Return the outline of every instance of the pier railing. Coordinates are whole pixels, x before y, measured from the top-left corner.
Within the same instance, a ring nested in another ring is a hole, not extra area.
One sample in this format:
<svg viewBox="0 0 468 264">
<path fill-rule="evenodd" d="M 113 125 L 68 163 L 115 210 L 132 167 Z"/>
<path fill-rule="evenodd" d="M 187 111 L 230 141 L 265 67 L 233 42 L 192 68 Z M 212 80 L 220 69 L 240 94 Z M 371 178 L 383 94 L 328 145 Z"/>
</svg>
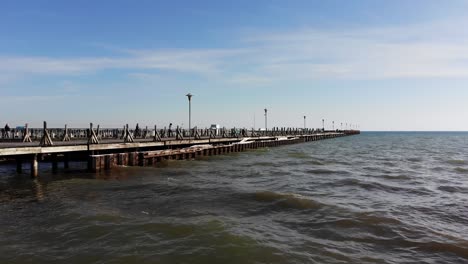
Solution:
<svg viewBox="0 0 468 264">
<path fill-rule="evenodd" d="M 181 139 L 222 138 L 259 137 L 272 136 L 313 135 L 323 133 L 329 133 L 358 134 L 357 130 L 345 130 L 325 131 L 321 129 L 285 127 L 276 127 L 266 130 L 262 129 L 232 128 L 197 128 L 187 129 L 179 127 L 164 127 L 160 128 L 156 126 L 150 128 L 146 126 L 142 128 L 137 124 L 133 129 L 127 124 L 119 128 L 101 128 L 98 124 L 95 128 L 91 122 L 89 128 L 70 128 L 66 125 L 62 128 L 48 128 L 45 121 L 43 128 L 29 128 L 27 124 L 23 127 L 18 128 L 14 128 L 9 131 L 2 129 L 0 135 L 0 142 L 33 142 L 38 141 L 43 146 L 52 145 L 54 141 L 64 141 L 87 140 L 89 144 L 98 144 L 103 140 L 116 140 L 126 142 L 132 142 L 136 140 L 161 141 L 164 139 Z"/>
<path fill-rule="evenodd" d="M 272 147 L 298 143 L 330 139 L 352 135 L 361 133 L 357 131 L 326 131 L 314 129 L 284 128 L 274 128 L 270 130 L 251 130 L 234 128 L 230 129 L 197 129 L 185 130 L 178 127 L 173 131 L 169 129 L 146 129 L 142 130 L 137 126 L 133 131 L 126 125 L 121 129 L 101 129 L 90 124 L 90 128 L 82 129 L 56 128 L 48 129 L 45 121 L 42 129 L 32 128 L 17 129 L 7 132 L 20 134 L 12 136 L 8 134 L 0 142 L 0 162 L 10 162 L 16 159 L 17 173 L 22 173 L 24 162 L 30 163 L 30 173 L 32 177 L 38 177 L 39 163 L 52 162 L 52 173 L 56 173 L 58 169 L 58 161 L 63 162 L 65 169 L 69 169 L 69 161 L 82 161 L 87 160 L 87 169 L 94 172 L 110 169 L 115 166 L 146 166 L 158 164 L 164 160 L 192 159 L 199 156 L 208 156 L 236 152 L 265 147 Z"/>
</svg>

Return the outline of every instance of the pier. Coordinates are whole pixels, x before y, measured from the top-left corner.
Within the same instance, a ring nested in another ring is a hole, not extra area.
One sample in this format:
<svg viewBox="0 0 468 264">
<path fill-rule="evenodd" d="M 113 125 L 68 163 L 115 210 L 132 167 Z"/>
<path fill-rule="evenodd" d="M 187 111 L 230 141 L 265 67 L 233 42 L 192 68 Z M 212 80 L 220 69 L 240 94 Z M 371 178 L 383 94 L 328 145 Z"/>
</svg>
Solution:
<svg viewBox="0 0 468 264">
<path fill-rule="evenodd" d="M 7 133 L 3 131 L 0 137 L 0 161 L 15 161 L 17 165 L 17 172 L 22 174 L 24 165 L 29 163 L 29 171 L 32 177 L 37 177 L 39 173 L 39 164 L 50 164 L 53 172 L 57 172 L 59 163 L 63 163 L 63 168 L 68 169 L 70 161 L 87 161 L 87 170 L 94 172 L 109 170 L 116 166 L 153 166 L 165 160 L 187 160 L 205 156 L 221 155 L 229 153 L 240 152 L 259 148 L 280 146 L 361 134 L 359 130 L 345 130 L 327 131 L 318 129 L 275 127 L 270 130 L 249 130 L 242 128 L 200 129 L 196 128 L 188 130 L 180 128 L 140 128 L 137 123 L 135 128 L 131 130 L 127 124 L 121 128 L 107 128 L 103 129 L 90 123 L 89 128 L 70 128 L 66 125 L 62 128 L 46 128 L 48 123 L 44 122 L 43 128 L 30 128 L 26 125 L 19 129 L 13 129 Z"/>
</svg>

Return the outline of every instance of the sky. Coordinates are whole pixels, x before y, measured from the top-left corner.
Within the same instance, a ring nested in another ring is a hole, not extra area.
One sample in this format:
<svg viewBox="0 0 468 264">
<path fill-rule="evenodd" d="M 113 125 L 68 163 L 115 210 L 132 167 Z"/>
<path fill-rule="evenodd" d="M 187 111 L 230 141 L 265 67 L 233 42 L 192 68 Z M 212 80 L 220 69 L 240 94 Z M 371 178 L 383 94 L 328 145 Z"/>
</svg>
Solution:
<svg viewBox="0 0 468 264">
<path fill-rule="evenodd" d="M 170 124 L 188 127 L 188 106 L 187 93 L 192 93 L 192 125 L 202 128 L 214 124 L 229 127 L 264 127 L 264 108 L 268 109 L 268 127 L 303 127 L 305 115 L 307 127 L 320 128 L 324 118 L 326 128 L 351 126 L 366 130 L 393 131 L 468 131 L 468 1 L 396 0 L 389 1 L 377 0 L 348 1 L 336 0 L 249 1 L 245 0 L 189 1 L 43 1 L 1 0 L 0 17 L 0 124 L 41 126 L 43 120 L 48 121 L 49 127 L 86 127 L 91 122 L 106 127 L 120 127 L 125 124 L 164 127 Z"/>
</svg>

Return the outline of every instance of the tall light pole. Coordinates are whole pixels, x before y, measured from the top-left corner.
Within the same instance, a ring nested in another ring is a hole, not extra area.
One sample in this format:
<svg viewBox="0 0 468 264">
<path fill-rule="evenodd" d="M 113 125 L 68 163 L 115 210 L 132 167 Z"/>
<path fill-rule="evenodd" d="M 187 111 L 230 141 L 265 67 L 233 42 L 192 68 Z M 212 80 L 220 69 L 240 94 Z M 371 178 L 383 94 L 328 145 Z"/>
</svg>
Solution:
<svg viewBox="0 0 468 264">
<path fill-rule="evenodd" d="M 322 119 L 322 130 L 325 131 L 325 127 L 324 122 L 325 124 L 325 119 Z"/>
<path fill-rule="evenodd" d="M 190 93 L 189 93 L 185 96 L 187 96 L 189 103 L 189 142 L 191 138 L 191 99 L 193 95 Z"/>
<path fill-rule="evenodd" d="M 332 126 L 333 132 L 335 130 L 334 127 L 335 121 L 332 121 Z"/>
<path fill-rule="evenodd" d="M 304 131 L 306 128 L 306 116 L 305 115 L 303 116 L 304 120 Z"/>
<path fill-rule="evenodd" d="M 340 130 L 343 130 L 343 123 L 341 121 L 341 126 Z"/>
<path fill-rule="evenodd" d="M 267 109 L 266 108 L 264 109 L 265 115 L 265 131 L 267 131 Z"/>
</svg>

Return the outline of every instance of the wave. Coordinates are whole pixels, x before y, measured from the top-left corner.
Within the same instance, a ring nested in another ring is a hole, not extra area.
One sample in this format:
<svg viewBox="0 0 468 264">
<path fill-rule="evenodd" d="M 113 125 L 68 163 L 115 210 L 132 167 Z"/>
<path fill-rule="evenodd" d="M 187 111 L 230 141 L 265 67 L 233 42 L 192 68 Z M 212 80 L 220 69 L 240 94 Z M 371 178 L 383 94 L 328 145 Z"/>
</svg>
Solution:
<svg viewBox="0 0 468 264">
<path fill-rule="evenodd" d="M 438 190 L 451 193 L 468 193 L 468 190 L 465 188 L 457 186 L 442 185 L 437 188 Z"/>
<path fill-rule="evenodd" d="M 309 174 L 325 175 L 330 174 L 334 174 L 347 175 L 351 173 L 347 171 L 336 170 L 320 169 L 309 169 L 305 171 L 305 172 Z"/>
<path fill-rule="evenodd" d="M 401 174 L 399 175 L 384 175 L 383 178 L 391 180 L 411 180 L 412 178 L 410 176 Z"/>
<path fill-rule="evenodd" d="M 430 169 L 434 171 L 436 172 L 440 172 L 445 170 L 445 168 L 438 166 L 439 167 L 434 167 Z"/>
<path fill-rule="evenodd" d="M 335 160 L 332 162 L 334 164 L 341 165 L 350 166 L 355 164 L 353 162 L 349 162 L 342 160 Z"/>
<path fill-rule="evenodd" d="M 224 222 L 220 220 L 203 217 L 202 218 L 186 219 L 184 223 L 177 221 L 154 223 L 139 224 L 129 226 L 131 233 L 143 233 L 155 240 L 152 244 L 157 243 L 161 243 L 159 248 L 164 249 L 162 255 L 171 256 L 176 256 L 177 261 L 169 261 L 167 262 L 188 263 L 205 263 L 210 259 L 216 259 L 220 262 L 247 263 L 260 254 L 265 263 L 286 263 L 287 260 L 280 250 L 272 244 L 268 245 L 254 239 L 251 234 L 232 229 Z M 159 251 L 157 255 L 161 255 Z"/>
<path fill-rule="evenodd" d="M 389 174 L 393 173 L 393 171 L 387 170 L 382 167 L 372 167 L 366 166 L 368 167 L 363 167 L 364 170 L 368 171 L 381 173 L 385 174 Z"/>
<path fill-rule="evenodd" d="M 300 209 L 319 209 L 325 206 L 319 202 L 318 202 L 297 194 L 283 193 L 278 193 L 270 191 L 262 191 L 254 193 L 254 200 L 261 202 L 271 202 L 282 207 Z"/>
<path fill-rule="evenodd" d="M 394 162 L 386 161 L 382 162 L 381 164 L 388 167 L 394 167 L 398 166 L 398 164 Z"/>
<path fill-rule="evenodd" d="M 353 214 L 352 218 L 343 218 L 332 221 L 325 222 L 333 226 L 333 228 L 343 229 L 343 228 L 347 229 L 356 228 L 366 228 L 368 229 L 372 227 L 378 227 L 391 228 L 388 226 L 398 226 L 402 224 L 398 219 L 390 217 L 384 216 L 380 216 L 372 213 L 365 212 Z"/>
<path fill-rule="evenodd" d="M 287 157 L 289 157 L 299 159 L 307 159 L 311 157 L 307 154 L 302 152 L 288 152 L 286 153 Z"/>
<path fill-rule="evenodd" d="M 417 162 L 422 162 L 423 160 L 422 158 L 414 157 L 410 158 L 405 159 L 410 162 L 419 163 Z"/>
<path fill-rule="evenodd" d="M 390 217 L 386 216 L 381 216 L 377 215 L 374 213 L 367 212 L 363 212 L 361 213 L 357 213 L 356 216 L 359 221 L 367 225 L 390 225 L 388 224 L 395 225 L 402 225 L 401 221 L 395 218 Z"/>
<path fill-rule="evenodd" d="M 306 164 L 311 165 L 317 165 L 319 166 L 324 165 L 326 164 L 322 162 L 317 160 L 307 160 L 309 161 L 305 162 Z"/>
<path fill-rule="evenodd" d="M 447 253 L 455 255 L 464 258 L 468 258 L 468 242 L 464 241 L 450 241 L 452 242 L 429 241 L 425 238 L 417 239 L 410 239 L 406 236 L 402 234 L 396 234 L 396 236 L 385 238 L 381 236 L 377 236 L 369 234 L 365 235 L 355 236 L 348 238 L 351 240 L 360 243 L 365 243 L 380 244 L 385 245 L 386 248 L 409 249 L 415 253 L 419 253 L 422 251 L 434 254 Z M 465 263 L 464 261 L 459 263 Z"/>
<path fill-rule="evenodd" d="M 463 160 L 455 159 L 451 159 L 453 160 L 448 160 L 444 161 L 448 164 L 455 165 L 467 165 L 468 163 L 467 161 Z"/>
<path fill-rule="evenodd" d="M 280 161 L 275 162 L 269 161 L 258 161 L 243 165 L 241 166 L 245 167 L 249 167 L 255 168 L 259 167 L 274 168 L 296 167 L 298 167 L 308 164 L 302 161 L 294 161 L 288 160 L 286 161 L 282 160 Z M 318 164 L 313 164 L 316 165 Z"/>
<path fill-rule="evenodd" d="M 78 217 L 78 221 L 85 223 L 107 223 L 105 224 L 114 223 L 119 223 L 128 220 L 127 218 L 121 215 L 120 216 L 118 212 L 111 213 L 113 212 L 103 212 L 105 213 L 101 213 L 93 215 L 89 215 Z"/>
<path fill-rule="evenodd" d="M 466 168 L 458 167 L 454 169 L 456 173 L 461 174 L 468 174 L 468 169 Z"/>
<path fill-rule="evenodd" d="M 416 242 L 409 243 L 417 248 L 431 252 L 439 252 L 456 254 L 457 255 L 464 258 L 468 258 L 468 242 L 450 243 L 444 243 L 432 241 L 424 243 Z"/>
<path fill-rule="evenodd" d="M 248 165 L 248 167 L 259 167 L 257 166 L 266 167 L 276 167 L 278 166 L 277 163 L 266 161 L 258 161 L 260 162 L 256 162 Z"/>
<path fill-rule="evenodd" d="M 346 186 L 350 185 L 359 187 L 366 190 L 371 191 L 377 190 L 378 191 L 383 191 L 391 193 L 402 193 L 406 194 L 411 193 L 421 195 L 430 195 L 432 192 L 424 188 L 416 188 L 404 187 L 392 185 L 385 184 L 372 181 L 363 181 L 358 179 L 352 178 L 354 179 L 348 178 L 350 179 L 344 179 L 336 181 L 332 184 L 335 186 Z"/>
</svg>

